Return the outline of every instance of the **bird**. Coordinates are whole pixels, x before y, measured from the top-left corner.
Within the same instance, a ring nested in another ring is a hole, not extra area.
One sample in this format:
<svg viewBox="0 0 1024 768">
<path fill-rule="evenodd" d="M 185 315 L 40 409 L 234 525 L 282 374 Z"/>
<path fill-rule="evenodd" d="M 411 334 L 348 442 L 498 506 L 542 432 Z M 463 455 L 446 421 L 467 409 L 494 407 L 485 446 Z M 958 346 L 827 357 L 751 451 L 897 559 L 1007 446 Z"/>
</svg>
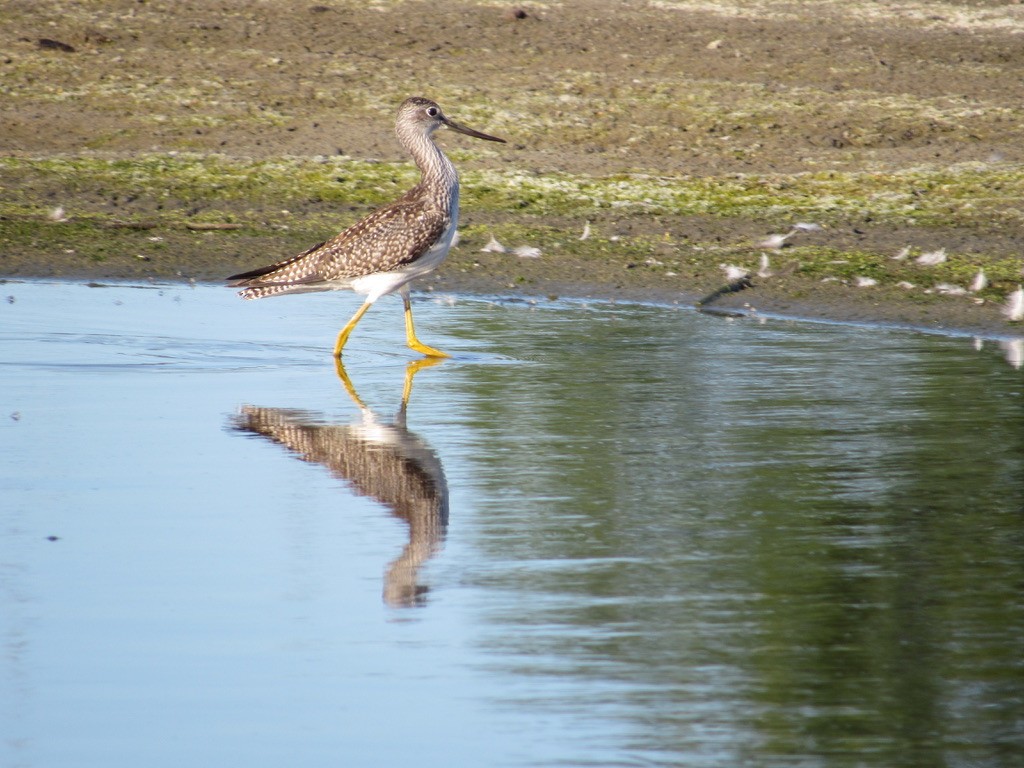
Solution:
<svg viewBox="0 0 1024 768">
<path fill-rule="evenodd" d="M 456 232 L 459 204 L 459 176 L 454 166 L 434 141 L 433 134 L 442 127 L 476 138 L 502 143 L 506 140 L 468 128 L 447 117 L 437 103 L 424 97 L 409 97 L 398 108 L 395 129 L 400 144 L 411 155 L 421 174 L 421 181 L 396 200 L 372 212 L 336 236 L 290 258 L 227 278 L 229 286 L 243 288 L 238 294 L 247 300 L 287 294 L 350 289 L 365 296 L 364 302 L 340 332 L 332 354 L 339 359 L 351 333 L 371 305 L 382 296 L 398 291 L 403 298 L 407 346 L 428 357 L 451 357 L 447 353 L 419 342 L 414 329 L 409 291 L 410 282 L 435 270 L 446 256 Z"/>
</svg>

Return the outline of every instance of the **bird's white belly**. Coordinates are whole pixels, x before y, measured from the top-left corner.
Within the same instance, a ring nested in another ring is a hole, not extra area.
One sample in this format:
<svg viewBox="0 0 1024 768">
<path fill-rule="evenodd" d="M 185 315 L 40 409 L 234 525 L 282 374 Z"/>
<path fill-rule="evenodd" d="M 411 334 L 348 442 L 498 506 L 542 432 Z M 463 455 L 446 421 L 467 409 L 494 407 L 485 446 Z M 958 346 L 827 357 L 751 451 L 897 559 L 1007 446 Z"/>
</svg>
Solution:
<svg viewBox="0 0 1024 768">
<path fill-rule="evenodd" d="M 366 300 L 372 303 L 379 298 L 396 290 L 411 281 L 435 270 L 444 260 L 450 248 L 457 225 L 457 217 L 453 216 L 452 220 L 440 239 L 417 260 L 396 270 L 368 275 L 352 279 L 348 285 L 354 292 L 367 296 Z"/>
</svg>

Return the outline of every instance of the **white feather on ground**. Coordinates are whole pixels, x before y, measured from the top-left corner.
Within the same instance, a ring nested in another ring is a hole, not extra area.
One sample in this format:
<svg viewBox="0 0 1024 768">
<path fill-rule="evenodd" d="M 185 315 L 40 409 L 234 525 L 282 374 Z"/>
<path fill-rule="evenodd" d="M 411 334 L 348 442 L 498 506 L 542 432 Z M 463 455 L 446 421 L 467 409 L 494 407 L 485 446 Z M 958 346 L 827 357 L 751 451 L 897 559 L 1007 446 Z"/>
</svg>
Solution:
<svg viewBox="0 0 1024 768">
<path fill-rule="evenodd" d="M 1004 308 L 1004 313 L 1008 320 L 1012 322 L 1018 322 L 1024 319 L 1024 287 L 1018 285 L 1017 290 L 1013 292 L 1008 296 L 1006 304 Z"/>
<path fill-rule="evenodd" d="M 521 258 L 539 258 L 543 252 L 538 248 L 524 245 L 515 248 L 512 253 Z"/>
<path fill-rule="evenodd" d="M 982 290 L 988 286 L 988 280 L 983 269 L 979 268 L 979 270 L 972 282 L 969 288 L 971 292 L 977 292 Z"/>
<path fill-rule="evenodd" d="M 481 252 L 498 253 L 507 253 L 507 248 L 503 245 L 492 235 L 489 241 L 481 250 Z"/>
<path fill-rule="evenodd" d="M 739 266 L 728 264 L 720 264 L 721 269 L 725 272 L 727 280 L 731 282 L 742 279 L 749 276 L 749 271 Z"/>
<path fill-rule="evenodd" d="M 793 233 L 793 231 L 786 234 L 774 234 L 769 236 L 757 244 L 757 247 L 776 250 L 782 248 L 786 241 Z"/>
<path fill-rule="evenodd" d="M 925 266 L 934 266 L 944 262 L 947 260 L 946 251 L 945 247 L 938 250 L 924 253 L 917 257 L 916 263 Z"/>
</svg>

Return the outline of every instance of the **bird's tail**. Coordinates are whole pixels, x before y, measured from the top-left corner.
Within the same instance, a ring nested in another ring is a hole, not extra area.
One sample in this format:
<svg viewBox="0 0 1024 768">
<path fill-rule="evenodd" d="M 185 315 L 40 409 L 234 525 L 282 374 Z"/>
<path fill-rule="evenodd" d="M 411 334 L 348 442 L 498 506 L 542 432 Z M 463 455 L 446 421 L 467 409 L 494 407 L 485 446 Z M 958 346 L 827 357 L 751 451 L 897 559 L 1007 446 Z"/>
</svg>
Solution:
<svg viewBox="0 0 1024 768">
<path fill-rule="evenodd" d="M 307 262 L 305 258 L 325 244 L 321 243 L 304 252 L 282 261 L 228 277 L 228 286 L 243 288 L 238 294 L 244 299 L 249 300 L 290 293 L 298 293 L 316 290 L 312 285 L 323 281 L 315 269 L 315 263 Z"/>
<path fill-rule="evenodd" d="M 254 287 L 248 287 L 238 292 L 238 295 L 245 300 L 251 300 L 263 298 L 276 295 L 298 292 L 297 287 L 291 285 L 279 284 L 277 285 L 269 285 Z"/>
</svg>

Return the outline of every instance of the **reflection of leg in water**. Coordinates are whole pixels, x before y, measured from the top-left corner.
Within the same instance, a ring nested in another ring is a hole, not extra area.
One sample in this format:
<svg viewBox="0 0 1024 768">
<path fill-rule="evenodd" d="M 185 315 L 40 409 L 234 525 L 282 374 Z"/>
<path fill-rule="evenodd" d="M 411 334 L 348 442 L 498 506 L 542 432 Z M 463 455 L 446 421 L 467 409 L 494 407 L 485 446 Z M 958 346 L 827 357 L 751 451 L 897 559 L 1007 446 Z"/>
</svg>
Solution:
<svg viewBox="0 0 1024 768">
<path fill-rule="evenodd" d="M 304 461 L 321 464 L 358 494 L 373 499 L 408 524 L 409 539 L 401 554 L 388 566 L 385 574 L 383 596 L 386 604 L 398 607 L 421 605 L 428 588 L 417 581 L 420 568 L 437 550 L 445 537 L 448 519 L 448 488 L 442 465 L 437 455 L 422 438 L 406 428 L 406 415 L 413 379 L 418 371 L 443 361 L 435 357 L 412 361 L 406 366 L 401 403 L 393 422 L 381 421 L 358 395 L 340 359 L 336 357 L 336 372 L 348 394 L 360 410 L 362 418 L 354 424 L 326 425 L 317 415 L 295 410 L 245 406 L 236 420 L 236 429 L 261 435 L 284 446 Z"/>
<path fill-rule="evenodd" d="M 349 449 L 347 478 L 358 491 L 383 503 L 397 516 L 405 520 L 409 527 L 409 541 L 398 558 L 389 565 L 385 574 L 383 598 L 387 604 L 398 607 L 422 604 L 428 588 L 418 582 L 418 573 L 422 565 L 435 553 L 446 533 L 448 517 L 448 492 L 442 466 L 436 454 L 416 435 L 408 430 L 406 420 L 415 375 L 421 370 L 441 363 L 443 358 L 434 356 L 408 362 L 406 367 L 401 402 L 392 424 L 383 426 L 359 396 L 340 358 L 336 358 L 336 372 L 348 394 L 363 414 L 363 424 L 368 427 L 360 456 L 355 454 L 355 444 Z"/>
<path fill-rule="evenodd" d="M 411 396 L 413 380 L 415 376 L 419 371 L 436 365 L 442 362 L 446 358 L 434 356 L 411 361 L 406 366 L 405 376 L 401 403 L 399 412 L 403 419 Z M 345 368 L 341 357 L 336 357 L 335 362 L 335 370 L 347 393 L 360 410 L 367 411 L 369 410 L 358 394 Z"/>
<path fill-rule="evenodd" d="M 406 367 L 402 397 L 401 412 L 404 425 L 404 418 L 412 390 L 413 380 L 416 374 L 422 370 L 436 365 L 441 362 L 444 358 L 434 357 L 429 357 L 418 360 L 410 361 Z"/>
<path fill-rule="evenodd" d="M 361 411 L 367 411 L 369 410 L 358 395 L 347 373 L 342 360 L 340 356 L 335 356 L 335 365 L 336 373 L 343 385 L 347 393 Z"/>
<path fill-rule="evenodd" d="M 400 406 L 391 424 L 382 424 L 358 394 L 340 358 L 336 358 L 336 372 L 349 396 L 363 414 L 363 422 L 348 429 L 360 432 L 361 440 L 354 440 L 345 446 L 345 454 L 332 468 L 335 474 L 342 476 L 360 493 L 380 501 L 396 516 L 406 521 L 409 527 L 409 543 L 386 570 L 383 597 L 386 604 L 398 607 L 422 604 L 428 587 L 418 583 L 418 573 L 422 565 L 436 552 L 445 535 L 448 521 L 448 493 L 443 468 L 437 456 L 421 438 L 407 429 L 406 416 L 414 379 L 418 372 L 443 362 L 441 357 L 428 357 L 408 362 L 406 367 Z"/>
</svg>

